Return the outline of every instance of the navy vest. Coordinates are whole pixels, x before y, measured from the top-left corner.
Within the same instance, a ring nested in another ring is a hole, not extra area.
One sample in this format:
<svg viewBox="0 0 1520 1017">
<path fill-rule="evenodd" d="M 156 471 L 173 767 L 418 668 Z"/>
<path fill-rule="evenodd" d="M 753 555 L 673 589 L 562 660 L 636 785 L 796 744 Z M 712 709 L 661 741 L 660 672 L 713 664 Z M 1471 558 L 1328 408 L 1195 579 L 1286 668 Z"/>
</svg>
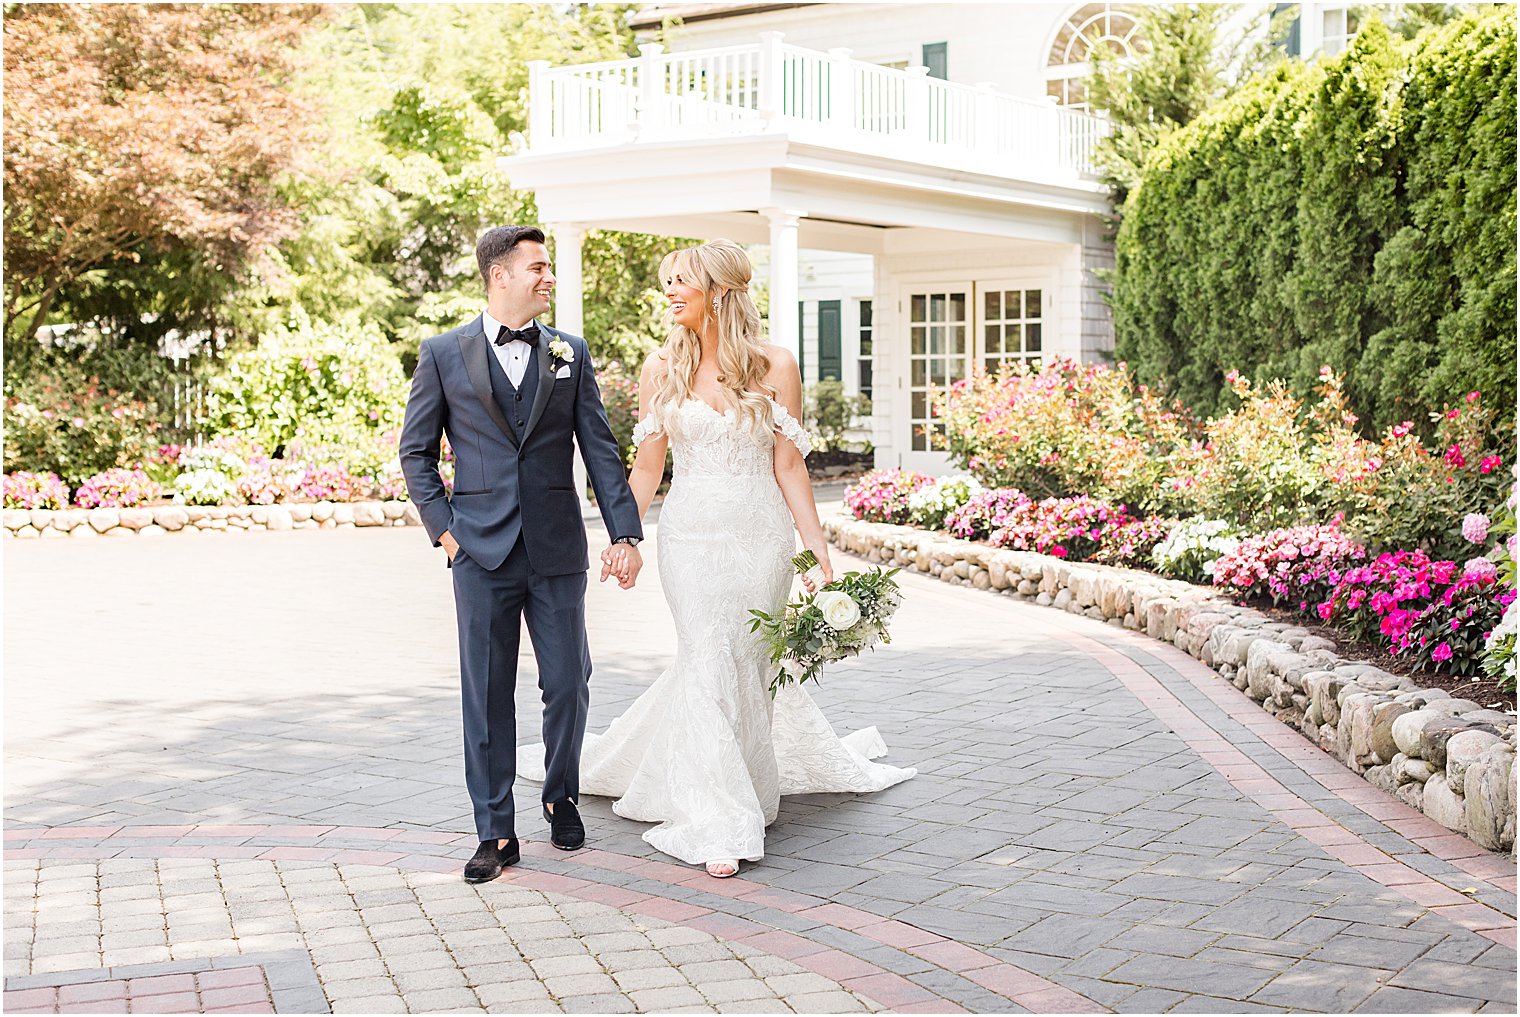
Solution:
<svg viewBox="0 0 1520 1017">
<path fill-rule="evenodd" d="M 513 386 L 495 350 L 491 349 L 487 358 L 493 395 L 504 416 L 520 441 L 534 402 L 538 381 L 538 351 L 531 352 L 520 388 Z"/>
</svg>

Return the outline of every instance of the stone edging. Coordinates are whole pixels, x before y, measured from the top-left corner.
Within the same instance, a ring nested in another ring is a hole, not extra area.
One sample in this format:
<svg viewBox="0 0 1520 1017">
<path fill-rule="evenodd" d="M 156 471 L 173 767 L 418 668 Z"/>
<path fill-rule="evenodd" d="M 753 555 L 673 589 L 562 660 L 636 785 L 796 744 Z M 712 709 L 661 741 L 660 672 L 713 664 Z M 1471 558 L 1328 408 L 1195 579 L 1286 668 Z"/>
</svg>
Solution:
<svg viewBox="0 0 1520 1017">
<path fill-rule="evenodd" d="M 1515 718 L 1363 663 L 1340 657 L 1333 642 L 1217 596 L 1212 589 L 1135 570 L 1089 563 L 1073 563 L 1035 552 L 1004 550 L 917 528 L 864 522 L 842 515 L 823 520 L 824 533 L 832 543 L 867 560 L 929 573 L 946 582 L 989 590 L 1137 631 L 1172 644 L 1217 671 L 1278 720 L 1294 728 L 1354 772 L 1446 827 L 1490 850 L 1514 852 L 1516 823 Z"/>
<path fill-rule="evenodd" d="M 348 503 L 319 502 L 223 507 L 164 505 L 151 507 L 48 510 L 5 509 L 3 514 L 5 537 L 20 539 L 46 539 L 139 536 L 157 536 L 171 533 L 230 532 L 253 530 L 333 529 L 343 527 L 416 526 L 422 525 L 416 508 L 410 501 L 392 500 Z"/>
</svg>

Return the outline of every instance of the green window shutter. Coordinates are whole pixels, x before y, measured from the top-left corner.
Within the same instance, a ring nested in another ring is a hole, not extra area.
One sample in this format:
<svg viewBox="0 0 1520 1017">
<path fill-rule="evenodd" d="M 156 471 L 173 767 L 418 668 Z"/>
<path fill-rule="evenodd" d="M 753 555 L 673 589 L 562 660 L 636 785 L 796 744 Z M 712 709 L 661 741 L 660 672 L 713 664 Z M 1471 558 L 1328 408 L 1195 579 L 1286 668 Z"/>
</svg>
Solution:
<svg viewBox="0 0 1520 1017">
<path fill-rule="evenodd" d="M 819 302 L 818 308 L 819 380 L 831 379 L 842 380 L 842 321 L 841 302 L 837 300 Z"/>
</svg>

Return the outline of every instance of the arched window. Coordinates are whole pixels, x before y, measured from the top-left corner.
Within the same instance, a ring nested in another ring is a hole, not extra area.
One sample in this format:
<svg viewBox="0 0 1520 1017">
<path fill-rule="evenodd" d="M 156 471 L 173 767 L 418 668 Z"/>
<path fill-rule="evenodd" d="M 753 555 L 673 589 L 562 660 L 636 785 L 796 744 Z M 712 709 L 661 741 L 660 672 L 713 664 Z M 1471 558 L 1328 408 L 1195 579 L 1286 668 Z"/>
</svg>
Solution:
<svg viewBox="0 0 1520 1017">
<path fill-rule="evenodd" d="M 1050 46 L 1046 65 L 1047 94 L 1062 105 L 1078 109 L 1086 109 L 1085 79 L 1090 72 L 1089 54 L 1094 48 L 1104 47 L 1123 57 L 1133 57 L 1143 46 L 1132 4 L 1089 3 L 1077 8 L 1057 30 Z"/>
</svg>

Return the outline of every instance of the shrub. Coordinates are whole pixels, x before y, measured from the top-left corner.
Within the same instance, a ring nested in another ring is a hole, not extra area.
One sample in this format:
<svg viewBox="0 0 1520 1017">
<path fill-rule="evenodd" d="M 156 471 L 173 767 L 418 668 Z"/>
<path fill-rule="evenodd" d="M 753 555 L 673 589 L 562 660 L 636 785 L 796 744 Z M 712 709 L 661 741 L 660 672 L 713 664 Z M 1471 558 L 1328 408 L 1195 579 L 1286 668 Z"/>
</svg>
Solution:
<svg viewBox="0 0 1520 1017">
<path fill-rule="evenodd" d="M 630 464 L 636 452 L 632 442 L 632 434 L 638 420 L 638 378 L 628 374 L 619 360 L 611 360 L 597 370 L 597 379 L 604 408 L 614 435 L 618 442 L 625 464 Z"/>
<path fill-rule="evenodd" d="M 8 386 L 4 414 L 4 461 L 6 471 L 56 472 L 69 484 L 76 485 L 108 468 L 138 463 L 156 445 L 157 417 L 156 407 L 115 389 L 102 389 L 97 378 L 61 376 L 23 380 Z"/>
<path fill-rule="evenodd" d="M 363 500 L 374 486 L 372 478 L 356 476 L 343 467 L 334 465 L 308 466 L 298 482 L 298 491 L 302 498 L 317 501 L 347 502 Z"/>
<path fill-rule="evenodd" d="M 183 450 L 179 459 L 180 472 L 174 480 L 175 501 L 184 504 L 213 506 L 238 504 L 241 500 L 237 484 L 248 469 L 244 458 L 227 446 L 238 443 L 232 439 L 219 439 L 212 444 L 189 447 Z M 243 451 L 252 451 L 254 447 L 245 443 Z"/>
<path fill-rule="evenodd" d="M 1224 520 L 1196 517 L 1176 523 L 1165 537 L 1153 549 L 1152 560 L 1156 568 L 1163 574 L 1193 582 L 1209 582 L 1213 581 L 1216 559 L 1236 549 L 1240 543 L 1234 527 Z"/>
<path fill-rule="evenodd" d="M 52 509 L 59 510 L 67 508 L 69 503 L 69 487 L 55 474 L 20 471 L 4 475 L 4 487 L 3 506 L 7 509 Z"/>
<path fill-rule="evenodd" d="M 1285 378 L 1302 395 L 1312 390 L 1316 365 L 1329 361 L 1349 373 L 1357 405 L 1380 427 L 1423 415 L 1471 387 L 1491 392 L 1505 418 L 1512 417 L 1515 346 L 1515 12 L 1510 5 L 1492 5 L 1403 46 L 1370 24 L 1342 54 L 1308 64 L 1289 60 L 1240 87 L 1155 147 L 1121 211 L 1112 294 L 1117 350 L 1144 380 L 1168 378 L 1189 407 L 1208 415 L 1229 399 L 1223 368 L 1233 366 L 1258 379 Z"/>
<path fill-rule="evenodd" d="M 236 480 L 236 488 L 241 499 L 248 504 L 267 505 L 290 500 L 295 494 L 304 471 L 299 464 L 280 459 L 271 459 L 266 456 L 257 456 L 248 460 L 242 473 Z"/>
<path fill-rule="evenodd" d="M 1093 560 L 1100 563 L 1128 567 L 1144 567 L 1150 564 L 1155 547 L 1175 524 L 1175 520 L 1163 517 L 1129 518 L 1106 526 L 1099 534 L 1099 545 L 1093 556 Z"/>
<path fill-rule="evenodd" d="M 1464 676 L 1478 675 L 1482 670 L 1486 639 L 1500 624 L 1506 609 L 1515 600 L 1514 590 L 1501 590 L 1496 581 L 1497 571 L 1487 559 L 1474 559 L 1456 578 L 1452 584 L 1435 596 L 1412 625 L 1403 649 L 1404 655 L 1413 657 L 1423 669 Z M 1481 563 L 1485 567 L 1473 568 L 1474 563 Z"/>
<path fill-rule="evenodd" d="M 1002 524 L 992 530 L 987 541 L 995 546 L 1021 550 L 1031 550 L 1073 560 L 1092 560 L 1102 546 L 1106 534 L 1112 537 L 1113 533 L 1133 521 L 1123 505 L 1116 507 L 1089 497 L 1081 496 L 1073 498 L 1048 498 L 1037 502 L 1027 499 L 1011 507 Z"/>
<path fill-rule="evenodd" d="M 1242 539 L 1235 549 L 1219 556 L 1214 564 L 1214 584 L 1245 595 L 1268 596 L 1277 604 L 1289 603 L 1302 610 L 1319 601 L 1342 580 L 1344 571 L 1365 559 L 1365 549 L 1351 540 L 1334 525 L 1314 525 L 1278 529 Z"/>
<path fill-rule="evenodd" d="M 982 485 L 973 477 L 963 475 L 946 477 L 912 491 L 908 496 L 909 523 L 931 529 L 940 529 L 945 527 L 947 516 L 983 490 Z"/>
<path fill-rule="evenodd" d="M 94 508 L 98 507 L 121 508 L 137 506 L 154 499 L 161 493 L 158 485 L 143 469 L 111 468 L 86 480 L 75 493 L 75 503 L 82 508 Z"/>
<path fill-rule="evenodd" d="M 872 522 L 906 524 L 909 519 L 909 495 L 916 490 L 934 483 L 934 478 L 919 473 L 894 468 L 870 473 L 848 487 L 844 494 L 845 505 L 857 518 Z"/>
<path fill-rule="evenodd" d="M 1152 390 L 1135 386 L 1126 366 L 1086 365 L 1061 358 L 1036 369 L 1021 363 L 994 376 L 979 371 L 935 396 L 935 412 L 946 420 L 945 445 L 956 462 L 991 487 L 1015 487 L 1035 497 L 1087 495 L 1161 511 L 1170 503 L 1161 482 L 1165 463 L 1173 448 L 1191 437 L 1191 426 L 1178 407 L 1168 408 Z"/>
<path fill-rule="evenodd" d="M 846 435 L 858 417 L 868 416 L 871 412 L 871 402 L 868 397 L 847 395 L 842 382 L 830 379 L 821 381 L 809 387 L 804 406 L 805 427 L 817 438 L 820 449 L 831 451 L 845 449 L 848 444 Z"/>
<path fill-rule="evenodd" d="M 964 504 L 947 515 L 944 528 L 962 539 L 985 540 L 996 529 L 1005 526 L 1016 508 L 1030 499 L 1020 491 L 1013 488 L 997 488 L 976 493 Z"/>
<path fill-rule="evenodd" d="M 344 448 L 363 461 L 349 464 L 355 469 L 372 469 L 383 463 L 373 461 L 373 452 L 384 434 L 400 427 L 407 387 L 398 357 L 383 336 L 365 333 L 362 327 L 344 323 L 320 324 L 299 317 L 282 330 L 262 338 L 256 346 L 230 355 L 222 372 L 211 379 L 206 396 L 205 423 L 213 433 L 244 435 L 275 454 L 291 458 L 286 448 L 298 440 L 308 446 Z"/>
</svg>

